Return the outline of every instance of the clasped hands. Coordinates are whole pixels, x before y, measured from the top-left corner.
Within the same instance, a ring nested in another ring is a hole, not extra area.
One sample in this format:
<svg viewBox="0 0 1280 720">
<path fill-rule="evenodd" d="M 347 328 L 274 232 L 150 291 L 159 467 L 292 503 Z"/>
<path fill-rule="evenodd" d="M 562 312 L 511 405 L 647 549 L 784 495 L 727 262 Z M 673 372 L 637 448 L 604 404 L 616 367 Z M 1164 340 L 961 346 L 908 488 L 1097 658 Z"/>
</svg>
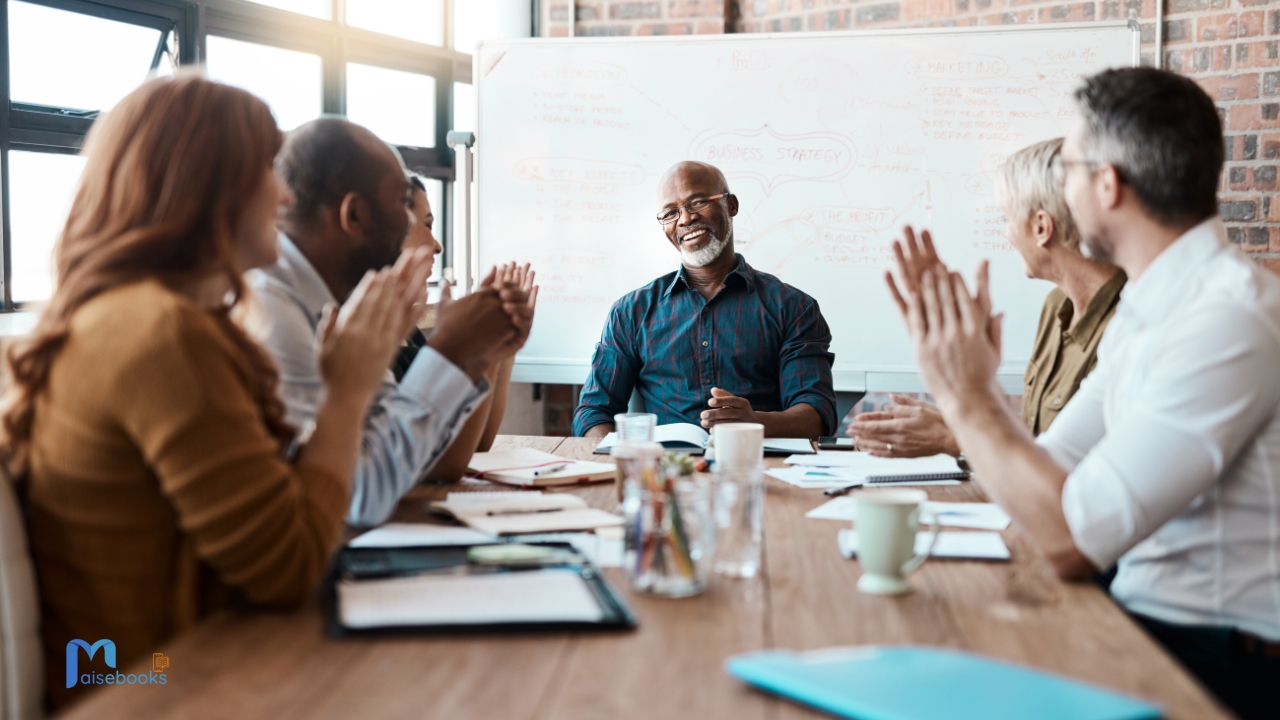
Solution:
<svg viewBox="0 0 1280 720">
<path fill-rule="evenodd" d="M 525 344 L 532 326 L 539 286 L 534 285 L 535 272 L 527 264 L 508 263 L 491 269 L 477 290 L 455 301 L 446 284 L 437 313 L 437 327 L 428 344 L 470 375 L 473 381 L 495 364 L 511 357 Z"/>
<path fill-rule="evenodd" d="M 949 270 L 938 257 L 929 232 L 924 230 L 918 243 L 912 227 L 904 227 L 904 242 L 893 243 L 898 282 L 892 273 L 885 274 L 887 284 L 908 328 L 923 382 L 933 395 L 945 417 L 950 418 L 970 405 L 1002 395 L 996 381 L 996 373 L 1000 363 L 1003 314 L 992 314 L 989 281 L 989 264 L 985 259 L 978 266 L 975 278 L 975 292 L 971 293 L 960 274 Z"/>
<path fill-rule="evenodd" d="M 424 247 L 402 253 L 395 265 L 367 273 L 339 309 L 329 304 L 324 310 L 317 338 L 319 362 L 322 375 L 331 392 L 353 392 L 357 396 L 369 396 L 383 379 L 401 342 L 415 326 L 426 299 L 426 283 L 433 257 Z M 492 269 L 475 292 L 453 301 L 445 289 L 437 316 L 437 328 L 428 344 L 476 381 L 488 368 L 518 351 L 527 339 L 532 325 L 538 289 L 533 283 L 535 275 L 528 265 L 508 264 Z"/>
</svg>

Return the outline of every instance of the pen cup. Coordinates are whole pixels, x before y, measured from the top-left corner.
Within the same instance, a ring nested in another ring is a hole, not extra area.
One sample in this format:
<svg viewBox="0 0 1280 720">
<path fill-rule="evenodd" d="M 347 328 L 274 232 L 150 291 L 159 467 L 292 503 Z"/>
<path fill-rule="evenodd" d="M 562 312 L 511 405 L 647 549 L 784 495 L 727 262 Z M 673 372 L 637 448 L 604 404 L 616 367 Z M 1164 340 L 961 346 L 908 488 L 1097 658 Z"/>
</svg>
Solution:
<svg viewBox="0 0 1280 720">
<path fill-rule="evenodd" d="M 623 504 L 626 532 L 625 564 L 633 590 L 658 596 L 676 598 L 699 594 L 706 589 L 709 566 L 715 543 L 715 529 L 710 516 L 709 484 L 706 476 L 681 474 L 669 470 L 658 476 L 637 483 L 628 478 Z"/>
</svg>

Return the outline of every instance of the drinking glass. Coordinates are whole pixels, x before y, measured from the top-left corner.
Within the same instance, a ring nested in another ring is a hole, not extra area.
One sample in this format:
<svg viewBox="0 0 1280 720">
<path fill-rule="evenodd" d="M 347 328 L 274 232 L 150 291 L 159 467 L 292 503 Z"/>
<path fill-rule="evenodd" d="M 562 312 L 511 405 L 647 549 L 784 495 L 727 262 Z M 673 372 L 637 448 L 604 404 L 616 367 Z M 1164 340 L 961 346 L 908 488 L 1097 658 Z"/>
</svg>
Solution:
<svg viewBox="0 0 1280 720">
<path fill-rule="evenodd" d="M 753 465 L 741 467 L 722 467 L 718 465 L 714 474 L 713 511 L 717 531 L 714 569 L 719 574 L 732 577 L 751 578 L 759 572 L 763 534 L 764 480 L 763 465 L 758 462 Z"/>
</svg>

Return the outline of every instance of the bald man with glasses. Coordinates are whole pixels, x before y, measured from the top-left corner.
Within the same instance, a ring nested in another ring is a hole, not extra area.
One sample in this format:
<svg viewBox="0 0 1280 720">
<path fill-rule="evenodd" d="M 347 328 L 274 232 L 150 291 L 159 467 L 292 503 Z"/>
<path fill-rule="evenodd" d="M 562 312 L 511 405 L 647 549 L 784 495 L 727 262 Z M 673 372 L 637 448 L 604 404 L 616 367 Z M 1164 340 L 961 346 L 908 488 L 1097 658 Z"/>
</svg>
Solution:
<svg viewBox="0 0 1280 720">
<path fill-rule="evenodd" d="M 711 164 L 684 161 L 669 169 L 660 182 L 658 222 L 682 260 L 680 268 L 621 298 L 611 309 L 574 417 L 574 434 L 597 438 L 613 430 L 613 415 L 627 410 L 633 390 L 638 390 L 646 412 L 657 414 L 658 424 L 691 423 L 707 429 L 722 422 L 759 422 L 768 437 L 814 437 L 833 434 L 837 423 L 832 376 L 831 333 L 814 299 L 771 275 L 755 270 L 734 250 L 733 219 L 740 207 L 723 174 Z"/>
</svg>

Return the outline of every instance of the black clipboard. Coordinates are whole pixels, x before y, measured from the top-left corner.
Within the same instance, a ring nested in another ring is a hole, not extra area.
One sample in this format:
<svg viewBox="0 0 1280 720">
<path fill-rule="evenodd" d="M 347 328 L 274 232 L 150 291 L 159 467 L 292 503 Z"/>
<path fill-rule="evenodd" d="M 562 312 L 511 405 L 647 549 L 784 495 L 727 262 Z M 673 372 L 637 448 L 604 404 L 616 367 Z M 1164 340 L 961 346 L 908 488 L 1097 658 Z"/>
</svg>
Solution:
<svg viewBox="0 0 1280 720">
<path fill-rule="evenodd" d="M 325 584 L 324 601 L 328 635 L 335 637 L 358 637 L 413 634 L 463 634 L 515 632 L 583 630 L 630 630 L 637 627 L 635 616 L 614 589 L 588 559 L 568 543 L 538 542 L 524 544 L 549 547 L 572 553 L 575 559 L 570 563 L 546 565 L 535 568 L 511 566 L 489 566 L 490 571 L 535 572 L 551 569 L 572 569 L 578 573 L 602 610 L 602 618 L 597 621 L 503 622 L 491 623 L 405 625 L 353 628 L 341 624 L 337 585 L 342 580 L 380 579 L 472 566 L 468 556 L 471 545 L 381 548 L 362 548 L 344 547 L 336 554 Z"/>
</svg>

